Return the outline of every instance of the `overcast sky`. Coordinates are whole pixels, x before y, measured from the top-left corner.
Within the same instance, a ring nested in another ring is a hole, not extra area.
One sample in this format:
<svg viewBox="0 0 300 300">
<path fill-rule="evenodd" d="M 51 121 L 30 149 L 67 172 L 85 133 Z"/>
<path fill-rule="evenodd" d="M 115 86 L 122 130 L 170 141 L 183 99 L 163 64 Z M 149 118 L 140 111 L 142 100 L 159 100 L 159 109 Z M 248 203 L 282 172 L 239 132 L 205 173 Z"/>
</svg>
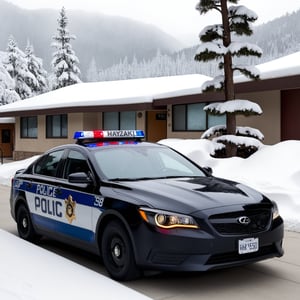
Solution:
<svg viewBox="0 0 300 300">
<path fill-rule="evenodd" d="M 185 43 L 189 45 L 198 43 L 198 35 L 204 26 L 220 22 L 217 13 L 210 13 L 204 16 L 199 14 L 194 8 L 198 2 L 197 0 L 5 0 L 27 9 L 46 8 L 60 9 L 63 5 L 67 10 L 77 9 L 107 14 L 123 16 L 155 25 Z M 238 4 L 246 6 L 256 12 L 259 17 L 255 24 L 256 25 L 263 23 L 286 14 L 300 9 L 300 0 L 288 0 L 282 1 L 276 0 L 240 0 Z"/>
</svg>

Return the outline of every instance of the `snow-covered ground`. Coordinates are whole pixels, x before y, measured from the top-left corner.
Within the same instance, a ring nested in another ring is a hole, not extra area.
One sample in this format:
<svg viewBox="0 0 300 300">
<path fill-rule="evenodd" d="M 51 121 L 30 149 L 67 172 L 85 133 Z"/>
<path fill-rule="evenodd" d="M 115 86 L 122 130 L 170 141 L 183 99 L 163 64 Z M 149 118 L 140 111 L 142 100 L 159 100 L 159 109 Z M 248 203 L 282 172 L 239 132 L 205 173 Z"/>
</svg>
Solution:
<svg viewBox="0 0 300 300">
<path fill-rule="evenodd" d="M 79 265 L 58 255 L 34 245 L 19 238 L 0 229 L 0 300 L 41 300 L 70 299 L 76 300 L 89 299 L 98 299 L 113 300 L 117 299 L 136 300 L 149 300 L 151 299 L 108 278 L 89 269 Z"/>
<path fill-rule="evenodd" d="M 115 299 L 119 298 L 126 299 L 150 299 L 108 278 L 34 245 L 26 242 L 0 229 L 0 299 L 11 300 L 22 299 L 26 300 L 69 299 L 83 299 L 88 295 L 89 299 Z M 300 154 L 300 141 L 290 141 L 282 142 L 272 146 L 264 146 L 248 159 L 235 158 L 225 159 L 214 159 L 209 154 L 213 149 L 213 144 L 208 140 L 201 139 L 197 140 L 171 139 L 161 140 L 160 143 L 170 146 L 184 154 L 200 165 L 212 167 L 215 176 L 222 177 L 244 183 L 262 192 L 271 199 L 277 202 L 281 214 L 285 221 L 286 229 L 300 232 L 300 165 L 298 161 Z M 9 186 L 16 170 L 23 168 L 30 164 L 36 157 L 17 162 L 12 162 L 0 165 L 0 184 Z"/>
</svg>

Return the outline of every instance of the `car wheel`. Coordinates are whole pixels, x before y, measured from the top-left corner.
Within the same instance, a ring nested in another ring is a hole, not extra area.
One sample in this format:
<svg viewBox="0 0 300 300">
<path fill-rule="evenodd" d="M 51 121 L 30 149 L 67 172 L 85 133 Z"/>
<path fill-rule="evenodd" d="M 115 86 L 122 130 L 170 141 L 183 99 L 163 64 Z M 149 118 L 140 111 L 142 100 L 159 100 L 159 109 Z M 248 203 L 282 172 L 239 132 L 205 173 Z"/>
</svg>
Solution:
<svg viewBox="0 0 300 300">
<path fill-rule="evenodd" d="M 21 204 L 18 208 L 16 216 L 17 227 L 19 236 L 23 239 L 33 242 L 37 241 L 37 235 L 33 227 L 29 211 L 25 205 Z"/>
<path fill-rule="evenodd" d="M 131 242 L 127 233 L 124 227 L 119 221 L 113 221 L 108 223 L 103 233 L 101 247 L 102 256 L 104 265 L 106 269 L 112 278 L 118 280 L 124 281 L 128 280 L 132 280 L 140 276 L 140 272 L 136 265 L 132 246 Z"/>
</svg>

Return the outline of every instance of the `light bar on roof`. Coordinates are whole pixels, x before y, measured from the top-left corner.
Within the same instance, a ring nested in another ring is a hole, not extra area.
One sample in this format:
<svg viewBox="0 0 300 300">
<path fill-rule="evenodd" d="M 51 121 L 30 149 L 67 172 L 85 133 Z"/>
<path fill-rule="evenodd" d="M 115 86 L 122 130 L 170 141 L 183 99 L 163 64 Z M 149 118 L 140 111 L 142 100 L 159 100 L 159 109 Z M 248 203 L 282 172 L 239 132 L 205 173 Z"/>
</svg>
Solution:
<svg viewBox="0 0 300 300">
<path fill-rule="evenodd" d="M 144 138 L 145 136 L 143 130 L 93 130 L 91 131 L 78 131 L 74 133 L 74 139 L 120 139 L 124 138 L 128 139 L 133 138 L 133 139 L 140 138 Z"/>
<path fill-rule="evenodd" d="M 115 145 L 123 145 L 134 144 L 138 144 L 138 142 L 133 140 L 134 141 L 108 141 L 104 142 L 90 143 L 85 144 L 86 147 L 90 148 L 106 146 Z"/>
</svg>

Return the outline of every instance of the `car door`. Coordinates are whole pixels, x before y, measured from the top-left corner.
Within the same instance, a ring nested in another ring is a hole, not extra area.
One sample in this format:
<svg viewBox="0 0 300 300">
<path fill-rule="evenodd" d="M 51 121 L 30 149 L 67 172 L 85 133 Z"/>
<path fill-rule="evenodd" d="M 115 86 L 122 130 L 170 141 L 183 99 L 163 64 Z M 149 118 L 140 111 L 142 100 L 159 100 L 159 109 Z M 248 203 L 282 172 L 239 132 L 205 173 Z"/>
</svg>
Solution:
<svg viewBox="0 0 300 300">
<path fill-rule="evenodd" d="M 24 177 L 24 183 L 21 184 L 24 189 L 25 195 L 28 207 L 30 211 L 33 223 L 38 231 L 43 230 L 51 231 L 52 230 L 58 230 L 60 222 L 63 218 L 64 209 L 62 200 L 59 197 L 58 188 L 60 185 L 60 179 L 58 175 L 64 153 L 64 149 L 46 153 L 37 161 L 33 168 L 31 175 Z"/>
<path fill-rule="evenodd" d="M 95 200 L 97 199 L 96 190 L 96 186 L 92 169 L 86 156 L 81 152 L 75 149 L 70 149 L 65 158 L 64 168 L 63 168 L 61 185 L 58 189 L 58 196 L 61 200 L 63 204 L 63 217 L 64 229 L 63 233 L 68 235 L 73 238 L 79 239 L 85 242 L 91 243 L 95 242 L 96 221 L 93 221 L 93 218 L 98 218 L 101 212 L 97 209 L 95 210 L 100 212 L 96 215 L 92 213 L 95 208 Z M 68 180 L 70 175 L 78 173 L 84 174 L 90 179 L 90 183 L 73 183 Z"/>
</svg>

